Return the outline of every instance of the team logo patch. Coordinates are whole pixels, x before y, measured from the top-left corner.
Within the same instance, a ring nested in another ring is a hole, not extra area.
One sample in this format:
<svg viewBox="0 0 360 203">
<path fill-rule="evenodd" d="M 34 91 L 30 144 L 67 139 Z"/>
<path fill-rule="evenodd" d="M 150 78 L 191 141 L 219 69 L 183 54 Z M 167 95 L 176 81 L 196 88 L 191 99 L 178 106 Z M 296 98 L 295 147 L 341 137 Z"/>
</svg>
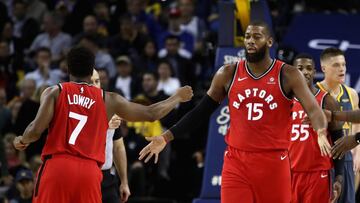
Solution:
<svg viewBox="0 0 360 203">
<path fill-rule="evenodd" d="M 269 82 L 268 80 L 267 84 L 276 84 L 275 79 L 274 77 L 270 77 Z"/>
</svg>

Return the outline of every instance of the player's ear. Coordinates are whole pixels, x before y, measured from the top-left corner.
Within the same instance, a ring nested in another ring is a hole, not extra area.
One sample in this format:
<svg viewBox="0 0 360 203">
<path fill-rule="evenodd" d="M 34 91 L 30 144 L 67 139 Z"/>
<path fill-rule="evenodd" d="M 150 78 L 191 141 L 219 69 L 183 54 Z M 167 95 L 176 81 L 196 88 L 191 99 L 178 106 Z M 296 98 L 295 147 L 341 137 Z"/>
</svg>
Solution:
<svg viewBox="0 0 360 203">
<path fill-rule="evenodd" d="M 269 48 L 272 47 L 273 43 L 273 38 L 271 37 L 269 37 L 267 41 L 267 45 Z"/>
<path fill-rule="evenodd" d="M 325 66 L 321 66 L 321 69 L 324 74 L 326 70 Z"/>
</svg>

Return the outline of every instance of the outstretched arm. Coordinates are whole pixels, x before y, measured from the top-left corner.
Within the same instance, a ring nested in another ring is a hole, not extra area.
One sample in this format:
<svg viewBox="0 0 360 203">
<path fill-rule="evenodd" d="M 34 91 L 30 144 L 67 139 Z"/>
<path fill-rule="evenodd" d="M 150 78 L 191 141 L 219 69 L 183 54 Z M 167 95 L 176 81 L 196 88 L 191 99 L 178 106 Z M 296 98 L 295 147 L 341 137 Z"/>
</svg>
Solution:
<svg viewBox="0 0 360 203">
<path fill-rule="evenodd" d="M 219 106 L 220 102 L 224 99 L 226 95 L 226 91 L 230 85 L 231 79 L 234 73 L 235 67 L 233 64 L 228 66 L 224 66 L 219 69 L 215 75 L 212 81 L 210 88 L 207 93 L 197 106 L 193 110 L 189 112 L 176 124 L 168 130 L 164 132 L 161 136 L 151 137 L 146 139 L 151 142 L 139 153 L 140 155 L 139 159 L 141 160 L 147 156 L 145 162 L 149 161 L 154 154 L 155 156 L 155 163 L 157 163 L 158 155 L 163 149 L 168 142 L 174 139 L 178 135 L 186 132 L 190 132 L 202 126 L 193 125 L 200 119 L 209 119 L 213 111 Z"/>
<path fill-rule="evenodd" d="M 184 86 L 186 87 L 179 88 L 176 93 L 167 99 L 156 103 L 149 106 L 146 106 L 131 102 L 127 101 L 125 98 L 117 94 L 109 92 L 106 95 L 105 101 L 108 107 L 108 115 L 112 115 L 115 114 L 119 115 L 123 119 L 129 121 L 153 121 L 158 120 L 165 116 L 181 102 L 185 102 L 190 100 L 193 96 L 193 92 L 190 86 Z"/>
<path fill-rule="evenodd" d="M 48 126 L 52 119 L 53 118 L 55 101 L 59 93 L 59 90 L 57 86 L 53 86 L 46 89 L 45 89 L 41 96 L 39 109 L 35 118 L 27 127 L 24 132 L 22 136 L 17 137 L 14 141 L 14 145 L 16 149 L 22 150 L 26 148 L 30 143 L 35 141 L 39 139 L 44 130 L 48 128 Z"/>
<path fill-rule="evenodd" d="M 283 69 L 284 79 L 285 80 L 284 84 L 285 91 L 294 93 L 296 97 L 301 103 L 303 107 L 311 121 L 313 128 L 317 131 L 318 137 L 318 142 L 322 155 L 330 155 L 331 147 L 327 139 L 327 122 L 324 114 L 318 104 L 314 96 L 311 92 L 306 83 L 304 77 L 299 70 L 289 65 L 285 65 Z"/>
</svg>

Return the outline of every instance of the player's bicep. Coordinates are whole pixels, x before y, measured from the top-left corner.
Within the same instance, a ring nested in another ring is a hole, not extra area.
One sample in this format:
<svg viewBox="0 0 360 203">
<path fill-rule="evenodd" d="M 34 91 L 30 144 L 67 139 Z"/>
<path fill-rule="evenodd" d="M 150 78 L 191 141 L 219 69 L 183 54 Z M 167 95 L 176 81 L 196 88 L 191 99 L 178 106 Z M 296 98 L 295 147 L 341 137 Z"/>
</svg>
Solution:
<svg viewBox="0 0 360 203">
<path fill-rule="evenodd" d="M 128 121 L 151 120 L 151 116 L 150 114 L 147 106 L 141 105 L 136 103 L 130 102 L 123 97 L 117 94 L 113 93 L 112 92 L 111 99 L 111 104 L 113 105 L 114 113 L 121 117 L 123 119 L 127 121 Z"/>
<path fill-rule="evenodd" d="M 58 94 L 58 87 L 54 86 L 55 87 L 50 87 L 44 90 L 44 91 L 41 96 L 40 105 L 39 109 L 35 118 L 33 122 L 33 128 L 36 132 L 41 133 L 46 129 L 47 129 L 53 117 L 54 112 L 56 95 Z"/>
<path fill-rule="evenodd" d="M 228 65 L 230 66 L 223 66 L 218 70 L 214 76 L 209 89 L 207 92 L 208 95 L 214 100 L 218 102 L 220 102 L 225 98 L 227 93 L 225 87 L 228 87 L 229 88 L 233 74 L 235 74 L 234 71 L 235 67 L 232 65 Z"/>
</svg>

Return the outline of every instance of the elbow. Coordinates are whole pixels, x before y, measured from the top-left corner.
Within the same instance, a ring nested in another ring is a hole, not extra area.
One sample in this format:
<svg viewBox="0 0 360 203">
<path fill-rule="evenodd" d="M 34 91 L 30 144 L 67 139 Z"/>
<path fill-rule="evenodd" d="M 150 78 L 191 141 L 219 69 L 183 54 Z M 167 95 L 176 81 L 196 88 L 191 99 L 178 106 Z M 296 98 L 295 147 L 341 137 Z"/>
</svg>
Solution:
<svg viewBox="0 0 360 203">
<path fill-rule="evenodd" d="M 161 118 L 160 117 L 159 115 L 158 117 L 158 111 L 157 113 L 154 109 L 150 109 L 146 112 L 148 112 L 147 117 L 147 121 L 153 122 Z"/>
</svg>

